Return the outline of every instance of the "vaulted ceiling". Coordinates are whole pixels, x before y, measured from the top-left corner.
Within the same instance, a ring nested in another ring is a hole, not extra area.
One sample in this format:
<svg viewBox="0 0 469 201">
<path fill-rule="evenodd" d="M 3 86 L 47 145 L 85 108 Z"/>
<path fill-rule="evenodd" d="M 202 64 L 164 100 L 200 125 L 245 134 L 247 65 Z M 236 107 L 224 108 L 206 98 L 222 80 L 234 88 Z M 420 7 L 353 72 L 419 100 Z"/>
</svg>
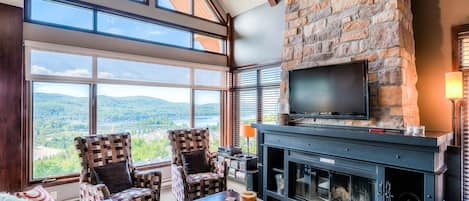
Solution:
<svg viewBox="0 0 469 201">
<path fill-rule="evenodd" d="M 267 0 L 217 0 L 222 7 L 226 13 L 230 13 L 231 16 L 236 16 L 251 9 L 268 2 Z"/>
</svg>

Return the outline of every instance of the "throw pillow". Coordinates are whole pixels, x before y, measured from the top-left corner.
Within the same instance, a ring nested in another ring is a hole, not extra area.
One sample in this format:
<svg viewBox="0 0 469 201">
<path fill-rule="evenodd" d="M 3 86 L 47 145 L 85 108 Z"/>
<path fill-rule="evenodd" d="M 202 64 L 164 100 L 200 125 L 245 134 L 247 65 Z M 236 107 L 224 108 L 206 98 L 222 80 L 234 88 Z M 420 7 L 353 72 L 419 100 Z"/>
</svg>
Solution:
<svg viewBox="0 0 469 201">
<path fill-rule="evenodd" d="M 96 177 L 97 183 L 106 185 L 112 195 L 113 194 L 128 189 L 132 187 L 132 180 L 131 178 L 127 160 L 118 162 L 107 164 L 103 166 L 93 168 L 93 171 Z"/>
<path fill-rule="evenodd" d="M 27 191 L 21 192 L 17 192 L 15 195 L 20 198 L 23 198 L 34 201 L 54 201 L 54 200 L 50 194 L 41 186 L 37 186 L 32 189 Z"/>
<path fill-rule="evenodd" d="M 205 152 L 206 152 L 203 148 L 202 150 L 198 150 L 187 152 L 183 152 L 182 155 L 182 160 L 184 171 L 188 174 L 195 174 L 199 173 L 208 172 L 210 171 L 210 167 L 206 158 Z"/>
</svg>

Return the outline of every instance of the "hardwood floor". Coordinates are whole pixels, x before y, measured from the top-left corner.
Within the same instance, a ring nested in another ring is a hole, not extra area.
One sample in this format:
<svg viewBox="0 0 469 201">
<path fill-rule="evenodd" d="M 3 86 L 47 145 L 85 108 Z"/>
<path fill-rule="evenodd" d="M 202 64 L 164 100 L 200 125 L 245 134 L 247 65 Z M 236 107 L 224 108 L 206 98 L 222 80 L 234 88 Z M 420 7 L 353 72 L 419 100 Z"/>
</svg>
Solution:
<svg viewBox="0 0 469 201">
<path fill-rule="evenodd" d="M 171 187 L 166 187 L 168 188 L 162 189 L 161 195 L 161 199 L 159 200 L 166 201 L 176 201 L 176 200 L 171 191 Z M 232 189 L 238 192 L 242 192 L 246 190 L 246 189 L 245 185 L 240 183 L 229 180 L 228 181 L 228 189 Z"/>
</svg>

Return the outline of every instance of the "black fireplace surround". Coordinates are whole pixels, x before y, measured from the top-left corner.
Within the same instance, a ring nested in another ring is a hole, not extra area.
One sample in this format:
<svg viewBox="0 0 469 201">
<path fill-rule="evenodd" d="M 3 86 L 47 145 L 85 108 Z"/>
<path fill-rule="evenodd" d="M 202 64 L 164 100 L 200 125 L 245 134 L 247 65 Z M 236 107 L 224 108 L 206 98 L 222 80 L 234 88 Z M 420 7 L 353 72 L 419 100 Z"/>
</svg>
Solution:
<svg viewBox="0 0 469 201">
<path fill-rule="evenodd" d="M 319 126 L 312 127 L 290 126 L 282 126 L 262 124 L 253 124 L 257 129 L 260 166 L 259 182 L 260 196 L 264 201 L 294 200 L 305 201 L 436 201 L 443 200 L 443 177 L 446 167 L 444 157 L 447 145 L 451 142 L 451 134 L 443 132 L 426 132 L 426 137 L 414 137 L 397 134 L 371 133 L 367 128 Z"/>
</svg>

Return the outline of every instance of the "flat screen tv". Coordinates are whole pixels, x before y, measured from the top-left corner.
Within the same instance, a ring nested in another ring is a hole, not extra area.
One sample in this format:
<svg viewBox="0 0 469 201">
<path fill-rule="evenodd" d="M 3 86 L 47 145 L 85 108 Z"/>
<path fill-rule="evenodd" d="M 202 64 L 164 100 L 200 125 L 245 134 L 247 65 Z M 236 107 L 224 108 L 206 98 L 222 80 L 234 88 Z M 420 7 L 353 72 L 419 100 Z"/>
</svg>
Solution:
<svg viewBox="0 0 469 201">
<path fill-rule="evenodd" d="M 368 61 L 357 61 L 349 63 L 326 66 L 314 67 L 289 71 L 289 99 L 290 115 L 293 117 L 303 117 L 333 119 L 369 119 L 369 103 L 368 80 L 367 72 L 368 66 Z"/>
</svg>

